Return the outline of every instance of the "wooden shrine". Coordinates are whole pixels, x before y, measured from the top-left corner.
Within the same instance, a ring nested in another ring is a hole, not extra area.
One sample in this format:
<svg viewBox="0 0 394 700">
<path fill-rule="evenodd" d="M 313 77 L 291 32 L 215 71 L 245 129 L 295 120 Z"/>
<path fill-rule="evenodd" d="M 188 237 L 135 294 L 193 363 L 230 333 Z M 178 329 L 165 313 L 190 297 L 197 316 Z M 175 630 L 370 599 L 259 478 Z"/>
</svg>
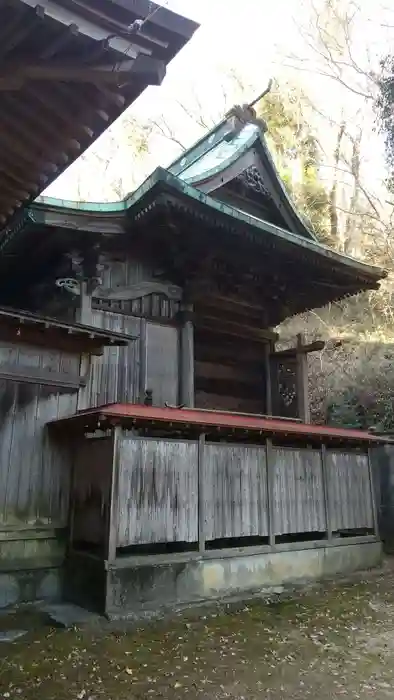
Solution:
<svg viewBox="0 0 394 700">
<path fill-rule="evenodd" d="M 208 599 L 244 594 L 371 566 L 379 561 L 380 549 L 373 483 L 373 455 L 383 439 L 369 433 L 311 425 L 307 386 L 307 354 L 323 350 L 322 342 L 308 343 L 300 336 L 289 349 L 279 348 L 276 327 L 286 318 L 363 290 L 378 288 L 384 272 L 322 246 L 294 208 L 278 176 L 264 140 L 264 128 L 248 107 L 234 109 L 216 128 L 165 170 L 158 168 L 143 185 L 123 201 L 112 204 L 76 203 L 40 198 L 25 211 L 25 221 L 7 229 L 7 237 L 0 241 L 0 302 L 16 308 L 28 303 L 31 313 L 45 314 L 65 323 L 79 323 L 122 338 L 125 343 L 114 343 L 86 364 L 76 404 L 68 414 L 47 416 L 48 440 L 59 450 L 65 443 L 73 446 L 69 459 L 70 507 L 65 531 L 64 597 L 117 618 Z M 17 268 L 18 286 L 12 283 Z"/>
</svg>

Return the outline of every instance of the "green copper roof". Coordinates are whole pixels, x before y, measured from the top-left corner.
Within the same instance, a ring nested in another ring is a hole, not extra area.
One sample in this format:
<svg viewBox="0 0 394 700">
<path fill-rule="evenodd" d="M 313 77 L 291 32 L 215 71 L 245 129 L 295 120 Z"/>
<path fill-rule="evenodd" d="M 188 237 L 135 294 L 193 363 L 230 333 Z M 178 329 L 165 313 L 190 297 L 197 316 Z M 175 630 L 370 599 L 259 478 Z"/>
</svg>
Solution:
<svg viewBox="0 0 394 700">
<path fill-rule="evenodd" d="M 33 203 L 32 208 L 37 209 L 42 209 L 53 208 L 61 210 L 71 210 L 96 213 L 109 213 L 123 211 L 126 209 L 126 200 L 124 200 L 113 202 L 90 202 L 70 200 L 63 199 L 44 196 L 38 196 Z"/>
<path fill-rule="evenodd" d="M 257 236 L 272 236 L 277 239 L 324 257 L 340 267 L 345 267 L 366 277 L 377 281 L 386 275 L 381 269 L 339 253 L 316 241 L 309 240 L 301 236 L 285 230 L 239 209 L 217 200 L 182 181 L 164 169 L 158 168 L 127 200 L 128 216 L 133 216 L 134 212 L 141 211 L 144 207 L 145 202 L 149 206 L 148 196 L 155 190 L 170 193 L 177 193 L 182 196 L 182 205 L 199 203 L 207 207 L 207 213 L 214 215 L 222 214 L 235 224 L 241 232 L 246 227 Z"/>
<path fill-rule="evenodd" d="M 253 145 L 260 132 L 258 127 L 254 124 L 248 124 L 240 131 L 229 139 L 224 138 L 218 142 L 214 143 L 213 147 L 198 158 L 189 164 L 186 157 L 180 161 L 180 166 L 184 162 L 186 167 L 178 172 L 178 177 L 190 184 L 197 183 L 210 178 L 222 170 L 228 167 L 239 158 L 247 150 Z M 207 139 L 208 144 L 213 140 L 214 134 Z"/>
</svg>

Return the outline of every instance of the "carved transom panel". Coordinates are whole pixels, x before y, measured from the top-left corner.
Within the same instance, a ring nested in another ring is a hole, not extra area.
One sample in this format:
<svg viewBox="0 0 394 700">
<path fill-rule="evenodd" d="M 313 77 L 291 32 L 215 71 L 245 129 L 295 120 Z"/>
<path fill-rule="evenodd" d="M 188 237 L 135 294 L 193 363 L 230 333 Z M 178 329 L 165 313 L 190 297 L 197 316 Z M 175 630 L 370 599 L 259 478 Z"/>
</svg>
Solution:
<svg viewBox="0 0 394 700">
<path fill-rule="evenodd" d="M 293 359 L 273 361 L 272 374 L 273 398 L 274 402 L 273 410 L 276 415 L 288 417 L 297 417 L 298 413 L 296 363 Z"/>
<path fill-rule="evenodd" d="M 265 185 L 262 177 L 258 170 L 255 166 L 251 166 L 239 175 L 239 180 L 247 189 L 251 190 L 256 193 L 265 197 L 272 199 L 271 195 L 269 191 Z"/>
</svg>

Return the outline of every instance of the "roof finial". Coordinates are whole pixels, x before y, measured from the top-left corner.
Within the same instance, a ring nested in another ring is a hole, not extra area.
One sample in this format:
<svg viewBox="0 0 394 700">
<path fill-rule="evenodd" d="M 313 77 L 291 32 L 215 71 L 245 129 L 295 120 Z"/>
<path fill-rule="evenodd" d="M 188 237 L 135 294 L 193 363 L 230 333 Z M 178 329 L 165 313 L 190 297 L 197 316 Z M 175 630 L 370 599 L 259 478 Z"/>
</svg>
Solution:
<svg viewBox="0 0 394 700">
<path fill-rule="evenodd" d="M 272 78 L 268 84 L 267 88 L 254 100 L 252 102 L 241 105 L 235 105 L 226 115 L 226 119 L 231 119 L 233 123 L 232 127 L 232 131 L 237 131 L 244 125 L 248 123 L 256 124 L 264 134 L 267 130 L 267 125 L 264 119 L 257 116 L 254 106 L 258 102 L 267 94 L 270 92 L 273 83 Z"/>
<path fill-rule="evenodd" d="M 267 86 L 265 90 L 256 98 L 251 102 L 248 104 L 249 108 L 253 108 L 255 104 L 256 104 L 262 99 L 271 91 L 273 83 L 272 77 L 269 81 Z"/>
</svg>

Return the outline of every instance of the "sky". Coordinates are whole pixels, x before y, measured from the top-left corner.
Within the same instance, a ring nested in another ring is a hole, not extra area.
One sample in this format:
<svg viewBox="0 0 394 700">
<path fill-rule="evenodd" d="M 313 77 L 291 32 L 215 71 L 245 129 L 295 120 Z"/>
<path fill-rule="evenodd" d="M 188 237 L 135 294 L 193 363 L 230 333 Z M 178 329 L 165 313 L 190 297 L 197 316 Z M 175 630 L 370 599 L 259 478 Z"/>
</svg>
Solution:
<svg viewBox="0 0 394 700">
<path fill-rule="evenodd" d="M 200 23 L 200 27 L 190 41 L 168 67 L 166 78 L 161 86 L 149 88 L 128 110 L 128 114 L 142 123 L 153 117 L 159 122 L 164 117 L 184 146 L 190 146 L 201 134 L 201 129 L 178 108 L 177 101 L 196 105 L 196 101 L 201 103 L 207 123 L 212 124 L 223 116 L 223 112 L 239 99 L 233 81 L 229 83 L 226 77 L 231 69 L 243 76 L 246 100 L 251 100 L 263 90 L 271 77 L 276 78 L 289 74 L 285 59 L 287 51 L 299 55 L 305 55 L 305 44 L 295 28 L 307 18 L 308 1 L 299 0 L 214 0 L 160 0 L 161 4 Z M 118 198 L 111 184 L 121 174 L 128 189 L 133 189 L 158 165 L 166 166 L 179 152 L 178 146 L 167 139 L 160 139 L 151 144 L 150 153 L 143 158 L 137 156 L 130 147 L 121 119 L 106 133 L 83 156 L 49 187 L 45 194 L 66 199 L 87 199 L 98 201 Z M 306 72 L 291 76 L 301 82 L 322 108 L 336 118 L 340 118 L 344 96 L 339 87 Z M 365 31 L 370 42 L 382 47 L 384 40 L 381 27 L 378 31 L 366 18 L 376 13 L 377 0 L 362 0 L 363 8 L 369 11 L 362 20 L 355 51 L 365 53 Z M 377 160 L 377 147 L 371 140 L 370 158 Z M 346 93 L 346 107 L 350 115 L 352 108 L 352 96 Z"/>
</svg>

